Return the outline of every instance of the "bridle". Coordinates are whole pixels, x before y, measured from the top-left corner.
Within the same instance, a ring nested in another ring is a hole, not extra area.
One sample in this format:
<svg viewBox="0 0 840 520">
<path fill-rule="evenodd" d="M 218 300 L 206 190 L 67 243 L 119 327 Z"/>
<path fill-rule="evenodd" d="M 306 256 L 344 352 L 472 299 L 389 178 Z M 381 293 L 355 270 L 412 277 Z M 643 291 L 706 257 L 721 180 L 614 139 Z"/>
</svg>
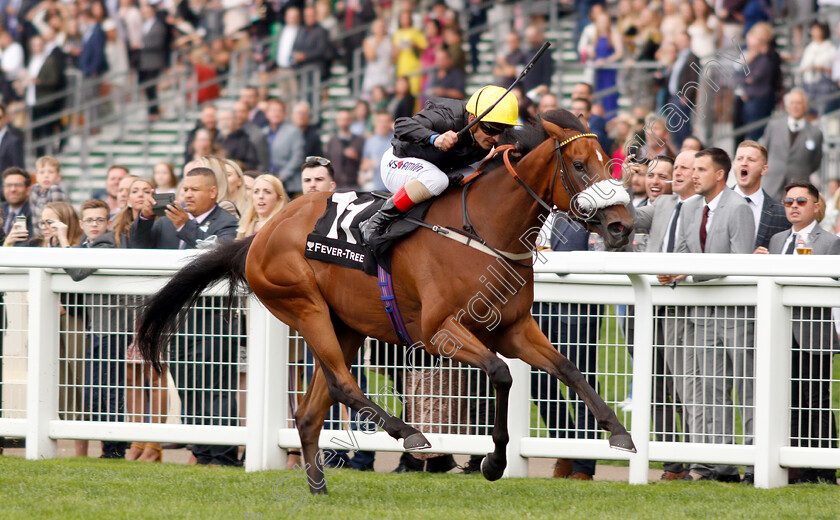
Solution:
<svg viewBox="0 0 840 520">
<path fill-rule="evenodd" d="M 475 240 L 494 253 L 510 262 L 520 266 L 529 268 L 532 267 L 516 260 L 523 255 L 516 255 L 497 250 L 489 244 L 477 233 L 469 215 L 466 202 L 467 193 L 474 180 L 483 174 L 485 164 L 497 155 L 501 153 L 507 173 L 512 176 L 529 195 L 551 214 L 560 212 L 545 201 L 517 174 L 510 160 L 510 152 L 515 150 L 515 145 L 507 144 L 496 147 L 492 153 L 482 161 L 476 171 L 462 180 L 462 225 L 463 231 L 449 226 L 444 228 L 466 237 L 468 246 L 470 240 Z M 571 177 L 562 152 L 563 147 L 580 138 L 597 138 L 595 133 L 580 133 L 561 141 L 555 138 L 555 165 L 551 183 L 551 194 L 553 194 L 559 172 L 560 181 L 573 201 L 584 190 L 577 190 Z M 592 223 L 592 218 L 582 218 L 576 215 L 569 215 L 575 220 L 579 220 L 585 224 Z M 439 227 L 435 225 L 433 230 L 438 231 Z"/>
</svg>

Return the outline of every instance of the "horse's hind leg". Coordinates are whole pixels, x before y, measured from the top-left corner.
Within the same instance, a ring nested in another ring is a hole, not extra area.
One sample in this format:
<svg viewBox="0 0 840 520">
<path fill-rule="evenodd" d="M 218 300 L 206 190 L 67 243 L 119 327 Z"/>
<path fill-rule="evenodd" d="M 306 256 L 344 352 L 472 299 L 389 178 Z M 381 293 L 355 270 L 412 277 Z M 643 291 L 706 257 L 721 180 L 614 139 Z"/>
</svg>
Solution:
<svg viewBox="0 0 840 520">
<path fill-rule="evenodd" d="M 316 365 L 314 374 L 306 393 L 295 414 L 296 424 L 301 441 L 304 463 L 311 494 L 327 493 L 322 466 L 318 455 L 319 449 L 318 445 L 319 435 L 330 407 L 335 402 L 329 395 L 326 382 L 320 367 Z"/>
<path fill-rule="evenodd" d="M 558 352 L 542 332 L 534 319 L 530 318 L 509 329 L 506 335 L 497 341 L 497 351 L 507 357 L 520 359 L 533 367 L 544 371 L 558 378 L 577 393 L 592 412 L 600 427 L 612 434 L 609 439 L 610 447 L 635 453 L 636 449 L 631 437 L 624 426 L 619 421 L 614 412 L 588 383 L 578 368 Z"/>
<path fill-rule="evenodd" d="M 364 418 L 377 424 L 395 439 L 403 439 L 403 445 L 406 450 L 430 448 L 428 440 L 416 429 L 408 425 L 400 419 L 392 416 L 381 407 L 366 397 L 349 370 L 344 352 L 353 352 L 351 360 L 364 337 L 349 329 L 343 324 L 337 322 L 338 336 L 329 315 L 329 311 L 324 302 L 321 312 L 300 313 L 308 318 L 300 321 L 298 329 L 320 362 L 326 381 L 329 395 L 333 400 L 343 403 L 360 413 Z"/>
</svg>

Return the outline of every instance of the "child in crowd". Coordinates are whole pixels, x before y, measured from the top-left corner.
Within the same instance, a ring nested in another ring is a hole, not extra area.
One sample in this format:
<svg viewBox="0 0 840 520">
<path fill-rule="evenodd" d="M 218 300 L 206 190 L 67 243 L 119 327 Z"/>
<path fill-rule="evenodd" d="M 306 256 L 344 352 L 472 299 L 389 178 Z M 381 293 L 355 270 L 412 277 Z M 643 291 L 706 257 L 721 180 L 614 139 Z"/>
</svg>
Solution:
<svg viewBox="0 0 840 520">
<path fill-rule="evenodd" d="M 36 177 L 37 183 L 32 186 L 29 199 L 34 221 L 38 221 L 46 205 L 52 202 L 60 202 L 69 200 L 67 196 L 60 184 L 62 177 L 60 170 L 60 164 L 58 160 L 51 156 L 42 156 L 36 160 Z"/>
<path fill-rule="evenodd" d="M 175 176 L 173 164 L 166 162 L 160 162 L 155 165 L 153 169 L 152 185 L 156 193 L 175 193 L 178 185 L 178 178 Z"/>
<path fill-rule="evenodd" d="M 86 321 L 89 334 L 89 343 L 85 358 L 85 392 L 84 401 L 91 420 L 115 422 L 124 421 L 125 401 L 123 390 L 125 383 L 125 353 L 130 337 L 126 332 L 130 323 L 129 312 L 130 297 L 119 295 L 85 294 L 84 307 L 87 311 Z M 109 206 L 103 200 L 91 199 L 81 205 L 81 227 L 84 234 L 76 247 L 83 248 L 117 248 L 114 232 L 108 230 Z M 117 441 L 103 441 L 101 458 L 125 458 L 126 443 Z M 75 281 L 80 281 L 94 273 L 96 269 L 65 269 L 69 276 Z"/>
</svg>

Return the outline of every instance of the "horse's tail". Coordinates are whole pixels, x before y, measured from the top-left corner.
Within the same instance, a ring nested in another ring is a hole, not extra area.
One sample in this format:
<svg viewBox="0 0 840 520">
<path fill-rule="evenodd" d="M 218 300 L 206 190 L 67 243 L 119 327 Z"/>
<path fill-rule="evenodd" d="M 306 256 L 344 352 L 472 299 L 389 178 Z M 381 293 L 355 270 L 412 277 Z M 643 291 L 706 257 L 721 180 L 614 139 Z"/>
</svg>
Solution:
<svg viewBox="0 0 840 520">
<path fill-rule="evenodd" d="M 233 297 L 237 287 L 248 288 L 245 272 L 245 263 L 254 236 L 219 246 L 213 250 L 200 255 L 176 273 L 164 287 L 145 301 L 140 310 L 135 338 L 135 343 L 145 360 L 149 362 L 156 371 L 161 372 L 161 357 L 185 312 L 197 301 L 203 291 L 217 282 L 225 279 L 229 280 L 229 296 Z"/>
</svg>

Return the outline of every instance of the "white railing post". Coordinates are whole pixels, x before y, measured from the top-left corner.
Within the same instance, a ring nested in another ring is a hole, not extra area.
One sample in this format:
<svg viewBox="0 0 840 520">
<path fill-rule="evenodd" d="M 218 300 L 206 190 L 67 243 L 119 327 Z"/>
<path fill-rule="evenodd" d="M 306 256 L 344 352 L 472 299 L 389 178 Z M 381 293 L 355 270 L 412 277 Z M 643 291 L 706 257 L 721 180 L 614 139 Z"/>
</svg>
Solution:
<svg viewBox="0 0 840 520">
<path fill-rule="evenodd" d="M 513 382 L 509 393 L 508 422 L 509 442 L 507 446 L 507 466 L 503 475 L 505 478 L 512 477 L 528 477 L 528 459 L 521 455 L 521 440 L 530 436 L 530 398 L 531 366 L 518 359 L 509 359 L 502 357 L 509 367 Z"/>
<path fill-rule="evenodd" d="M 647 484 L 649 467 L 649 446 L 651 422 L 653 326 L 653 314 L 651 288 L 647 280 L 642 275 L 628 275 L 633 287 L 635 296 L 633 370 L 633 408 L 631 434 L 638 453 L 630 457 L 629 484 Z"/>
<path fill-rule="evenodd" d="M 787 485 L 788 470 L 780 466 L 780 448 L 787 445 L 790 428 L 790 366 L 791 316 L 782 304 L 782 288 L 774 279 L 762 277 L 757 280 L 755 335 L 755 439 L 755 486 L 759 488 L 772 488 Z"/>
<path fill-rule="evenodd" d="M 28 341 L 27 358 L 27 412 L 25 457 L 30 460 L 53 458 L 57 455 L 57 441 L 49 437 L 49 423 L 57 418 L 58 406 L 58 381 L 59 327 L 58 312 L 60 303 L 58 295 L 52 292 L 50 286 L 50 278 L 45 269 L 29 269 Z"/>
<path fill-rule="evenodd" d="M 278 430 L 286 425 L 288 414 L 288 327 L 273 316 L 252 294 L 249 298 L 248 371 L 247 408 L 247 454 L 245 468 L 247 472 L 274 469 L 284 469 L 286 464 L 286 451 L 281 449 L 278 444 Z"/>
</svg>

